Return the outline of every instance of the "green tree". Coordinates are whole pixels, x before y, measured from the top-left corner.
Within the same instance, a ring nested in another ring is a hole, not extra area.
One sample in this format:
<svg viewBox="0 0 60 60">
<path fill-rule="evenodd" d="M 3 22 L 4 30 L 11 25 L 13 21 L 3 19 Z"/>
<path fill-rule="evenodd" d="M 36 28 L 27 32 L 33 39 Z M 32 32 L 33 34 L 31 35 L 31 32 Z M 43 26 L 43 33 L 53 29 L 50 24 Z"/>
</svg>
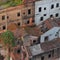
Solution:
<svg viewBox="0 0 60 60">
<path fill-rule="evenodd" d="M 1 38 L 3 43 L 6 48 L 7 46 L 8 51 L 8 55 L 9 59 L 10 60 L 10 52 L 12 51 L 10 51 L 12 47 L 16 46 L 15 45 L 14 39 L 15 40 L 13 33 L 11 31 L 7 30 L 7 31 L 1 34 L 0 38 Z"/>
</svg>

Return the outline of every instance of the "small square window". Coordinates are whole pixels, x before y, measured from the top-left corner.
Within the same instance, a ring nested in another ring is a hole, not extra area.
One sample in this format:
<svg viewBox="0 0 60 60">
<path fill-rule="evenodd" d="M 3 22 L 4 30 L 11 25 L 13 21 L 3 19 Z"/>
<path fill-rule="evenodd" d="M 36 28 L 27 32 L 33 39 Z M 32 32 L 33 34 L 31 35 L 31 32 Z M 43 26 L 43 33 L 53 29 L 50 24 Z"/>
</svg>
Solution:
<svg viewBox="0 0 60 60">
<path fill-rule="evenodd" d="M 1 27 L 3 28 L 4 31 L 6 28 L 6 26 Z"/>
<path fill-rule="evenodd" d="M 43 9 L 46 10 L 46 7 Z"/>
<path fill-rule="evenodd" d="M 52 10 L 54 8 L 54 4 L 52 4 L 51 7 Z"/>
<path fill-rule="evenodd" d="M 21 50 L 19 49 L 18 48 L 17 53 L 20 54 Z"/>
<path fill-rule="evenodd" d="M 20 12 L 18 12 L 17 14 L 18 18 L 20 16 Z"/>
<path fill-rule="evenodd" d="M 2 20 L 5 20 L 5 16 L 6 15 L 2 16 Z"/>
<path fill-rule="evenodd" d="M 55 16 L 58 17 L 59 15 L 57 12 Z"/>
<path fill-rule="evenodd" d="M 57 2 L 56 7 L 59 7 L 59 3 L 58 4 Z"/>
<path fill-rule="evenodd" d="M 46 14 L 43 15 L 46 16 Z"/>
<path fill-rule="evenodd" d="M 51 54 L 50 55 L 49 53 L 48 58 L 51 58 Z"/>
<path fill-rule="evenodd" d="M 20 26 L 20 22 L 19 21 L 18 26 Z"/>
<path fill-rule="evenodd" d="M 40 21 L 43 21 L 43 17 L 42 18 L 41 16 Z"/>
</svg>

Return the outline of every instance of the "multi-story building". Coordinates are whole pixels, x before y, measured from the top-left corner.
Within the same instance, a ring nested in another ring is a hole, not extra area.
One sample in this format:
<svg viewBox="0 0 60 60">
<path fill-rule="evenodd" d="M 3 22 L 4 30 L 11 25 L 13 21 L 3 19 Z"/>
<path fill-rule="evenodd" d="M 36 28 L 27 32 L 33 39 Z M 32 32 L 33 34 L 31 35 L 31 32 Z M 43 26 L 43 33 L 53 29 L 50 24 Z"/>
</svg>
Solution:
<svg viewBox="0 0 60 60">
<path fill-rule="evenodd" d="M 57 38 L 57 39 L 50 41 L 45 42 L 38 44 L 28 47 L 28 52 L 30 59 L 31 60 L 53 60 L 58 59 L 59 60 L 60 54 L 60 38 Z"/>
<path fill-rule="evenodd" d="M 14 23 L 18 25 L 19 26 L 26 25 L 27 24 L 28 25 L 32 23 L 33 25 L 34 23 L 34 14 L 35 16 L 34 7 L 34 1 L 36 0 L 31 1 L 31 0 L 26 1 L 28 0 L 26 0 L 22 3 L 24 4 L 18 5 L 20 6 L 11 7 L 4 9 L 0 10 L 0 30 L 2 33 L 2 30 L 6 30 L 7 29 L 7 25 L 10 23 Z"/>
<path fill-rule="evenodd" d="M 59 18 L 60 16 L 60 0 L 48 0 L 50 1 L 46 0 L 42 0 L 40 1 L 36 1 L 35 4 L 35 24 L 38 25 L 42 22 L 48 18 L 53 16 L 57 18 Z"/>
<path fill-rule="evenodd" d="M 49 40 L 50 41 L 56 38 L 60 37 L 60 18 L 50 18 L 48 19 L 43 22 L 41 22 L 43 23 L 39 25 L 41 29 L 41 30 L 43 33 L 44 34 L 40 35 L 40 40 L 41 42 L 45 42 L 47 40 L 48 41 Z"/>
</svg>

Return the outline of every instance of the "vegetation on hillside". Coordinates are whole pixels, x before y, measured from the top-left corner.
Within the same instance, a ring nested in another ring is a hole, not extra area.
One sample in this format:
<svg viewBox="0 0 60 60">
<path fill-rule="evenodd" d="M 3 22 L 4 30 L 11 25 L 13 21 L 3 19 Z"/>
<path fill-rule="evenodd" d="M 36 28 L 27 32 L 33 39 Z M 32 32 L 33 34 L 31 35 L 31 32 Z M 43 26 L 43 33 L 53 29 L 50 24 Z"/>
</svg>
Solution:
<svg viewBox="0 0 60 60">
<path fill-rule="evenodd" d="M 0 2 L 0 6 L 4 8 L 6 8 L 12 6 L 16 6 L 20 4 L 22 4 L 22 0 L 8 0 L 5 2 Z"/>
<path fill-rule="evenodd" d="M 10 60 L 10 54 L 11 48 L 15 46 L 14 38 L 15 40 L 13 33 L 12 32 L 7 30 L 6 32 L 2 33 L 0 37 L 2 40 L 2 42 L 5 48 L 8 49 L 8 60 Z"/>
</svg>

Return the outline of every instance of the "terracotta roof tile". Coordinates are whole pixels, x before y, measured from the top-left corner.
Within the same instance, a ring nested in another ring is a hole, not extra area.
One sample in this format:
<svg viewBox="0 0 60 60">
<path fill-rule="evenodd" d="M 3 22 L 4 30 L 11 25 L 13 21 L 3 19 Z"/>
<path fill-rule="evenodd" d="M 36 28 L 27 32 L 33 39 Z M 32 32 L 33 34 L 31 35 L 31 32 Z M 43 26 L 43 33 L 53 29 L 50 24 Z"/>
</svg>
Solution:
<svg viewBox="0 0 60 60">
<path fill-rule="evenodd" d="M 52 17 L 53 18 L 49 18 L 37 26 L 43 31 L 43 33 L 49 30 L 54 27 L 59 27 L 60 25 L 60 18 L 56 18 Z"/>
<path fill-rule="evenodd" d="M 41 43 L 41 46 L 42 50 L 46 51 L 45 52 L 56 48 L 60 48 L 60 39 L 56 39 L 48 42 Z"/>
<path fill-rule="evenodd" d="M 40 28 L 36 27 L 26 27 L 25 30 L 29 35 L 35 36 L 39 36 L 43 33 L 40 31 Z"/>
</svg>

